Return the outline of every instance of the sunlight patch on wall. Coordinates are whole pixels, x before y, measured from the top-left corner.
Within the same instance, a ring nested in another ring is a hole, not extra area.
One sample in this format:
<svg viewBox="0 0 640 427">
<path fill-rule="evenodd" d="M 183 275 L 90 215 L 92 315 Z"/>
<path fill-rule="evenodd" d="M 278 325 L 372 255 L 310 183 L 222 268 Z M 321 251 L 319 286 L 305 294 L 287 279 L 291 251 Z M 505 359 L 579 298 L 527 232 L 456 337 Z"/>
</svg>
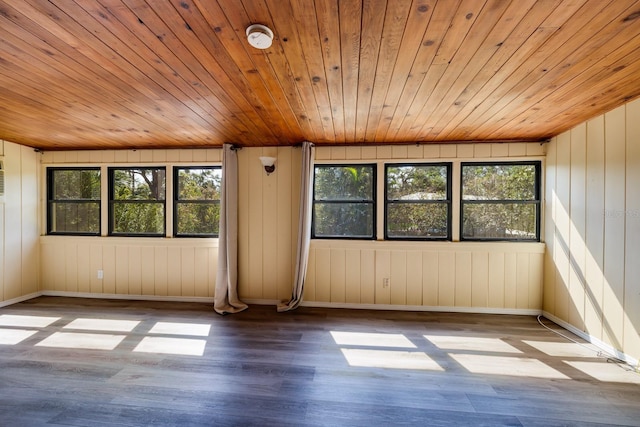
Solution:
<svg viewBox="0 0 640 427">
<path fill-rule="evenodd" d="M 0 345 L 15 345 L 23 341 L 39 331 L 31 330 L 9 329 L 0 328 Z"/>
<path fill-rule="evenodd" d="M 158 322 L 150 329 L 149 334 L 163 334 L 174 335 L 197 336 L 208 336 L 210 331 L 211 325 L 207 324 L 182 323 L 168 322 Z"/>
<path fill-rule="evenodd" d="M 5 314 L 0 316 L 0 326 L 34 327 L 46 327 L 50 325 L 56 321 L 60 319 L 60 317 L 28 316 L 30 315 L 9 315 Z"/>
<path fill-rule="evenodd" d="M 538 360 L 528 358 L 506 357 L 484 355 L 462 354 L 450 354 L 450 356 L 466 369 L 470 372 L 479 374 L 502 375 L 540 378 L 557 379 L 569 379 L 568 377 Z"/>
<path fill-rule="evenodd" d="M 408 369 L 438 371 L 445 371 L 440 365 L 423 352 L 397 351 L 393 351 L 373 349 L 340 349 L 350 366 L 401 369 Z"/>
<path fill-rule="evenodd" d="M 56 332 L 35 345 L 38 346 L 64 348 L 83 349 L 106 350 L 112 350 L 116 348 L 125 337 L 125 335 L 93 334 L 69 332 Z"/>
<path fill-rule="evenodd" d="M 617 252 L 611 248 L 608 253 L 606 247 L 600 247 L 598 258 L 594 257 L 581 231 L 576 226 L 561 199 L 568 200 L 569 195 L 559 196 L 554 188 L 552 194 L 552 205 L 553 217 L 547 227 L 552 227 L 553 245 L 552 258 L 553 266 L 557 272 L 553 292 L 554 296 L 553 305 L 547 308 L 554 316 L 575 326 L 579 329 L 621 352 L 625 352 L 625 341 L 623 329 L 627 327 L 634 328 L 634 324 L 625 305 L 625 278 L 619 267 L 624 265 L 624 250 Z M 622 220 L 627 216 L 626 211 L 620 211 L 603 209 L 601 213 L 603 222 L 602 226 L 607 227 L 607 221 Z M 608 258 L 613 266 L 620 258 L 620 265 L 609 268 L 609 272 L 605 274 L 604 261 Z"/>
<path fill-rule="evenodd" d="M 570 218 L 554 189 L 553 196 L 555 211 L 554 222 L 556 226 L 555 232 L 553 236 L 553 247 L 556 248 L 554 255 L 554 261 L 556 265 L 559 276 L 565 288 L 569 288 L 569 279 L 570 263 L 568 243 L 569 241 Z"/>
<path fill-rule="evenodd" d="M 331 334 L 336 344 L 341 345 L 376 347 L 409 348 L 416 348 L 416 345 L 403 335 L 399 334 L 369 333 L 332 331 Z"/>
<path fill-rule="evenodd" d="M 424 335 L 424 338 L 428 340 L 441 349 L 446 350 L 464 350 L 488 352 L 515 353 L 522 353 L 522 352 L 499 338 L 470 337 L 468 336 L 442 336 Z"/>
<path fill-rule="evenodd" d="M 179 338 L 149 337 L 145 337 L 136 347 L 133 351 L 135 352 L 183 355 L 202 356 L 206 345 L 206 341 L 202 340 Z"/>
<path fill-rule="evenodd" d="M 65 326 L 64 329 L 72 329 L 91 330 L 100 331 L 123 332 L 130 332 L 141 322 L 137 321 L 125 320 L 103 319 L 77 318 Z"/>
</svg>

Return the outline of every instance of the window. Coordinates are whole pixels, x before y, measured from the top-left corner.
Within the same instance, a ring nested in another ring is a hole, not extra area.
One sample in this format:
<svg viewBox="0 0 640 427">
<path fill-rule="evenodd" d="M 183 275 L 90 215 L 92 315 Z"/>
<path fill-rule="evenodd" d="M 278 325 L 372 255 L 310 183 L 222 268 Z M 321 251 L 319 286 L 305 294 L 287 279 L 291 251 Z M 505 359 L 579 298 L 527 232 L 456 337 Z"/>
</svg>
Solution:
<svg viewBox="0 0 640 427">
<path fill-rule="evenodd" d="M 372 164 L 359 164 L 355 165 L 316 165 L 314 172 L 314 194 L 312 228 L 312 238 L 338 238 L 375 239 L 375 210 L 376 166 Z"/>
<path fill-rule="evenodd" d="M 109 168 L 109 235 L 155 236 L 165 236 L 165 187 L 166 179 L 164 167 L 157 167 L 139 168 L 134 167 L 130 168 Z"/>
<path fill-rule="evenodd" d="M 420 240 L 445 240 L 451 238 L 451 187 L 449 178 L 451 167 L 450 163 L 444 164 L 385 164 L 385 239 Z"/>
<path fill-rule="evenodd" d="M 496 162 L 494 163 L 462 163 L 461 202 L 461 239 L 472 240 L 522 240 L 539 241 L 540 227 L 540 162 Z"/>
<path fill-rule="evenodd" d="M 47 234 L 86 235 L 100 235 L 100 200 L 101 196 L 100 173 L 100 168 L 47 168 L 47 191 L 48 195 L 47 210 Z"/>
<path fill-rule="evenodd" d="M 174 236 L 179 237 L 217 237 L 219 233 L 220 203 L 220 196 L 222 172 L 220 167 L 175 167 L 174 172 Z"/>
</svg>

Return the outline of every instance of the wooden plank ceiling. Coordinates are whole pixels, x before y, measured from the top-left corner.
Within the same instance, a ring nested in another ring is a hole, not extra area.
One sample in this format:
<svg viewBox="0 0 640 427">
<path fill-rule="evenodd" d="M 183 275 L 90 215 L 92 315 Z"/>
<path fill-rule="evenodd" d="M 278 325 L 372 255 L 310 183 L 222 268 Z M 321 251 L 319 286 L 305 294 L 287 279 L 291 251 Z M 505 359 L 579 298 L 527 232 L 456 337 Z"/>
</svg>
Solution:
<svg viewBox="0 0 640 427">
<path fill-rule="evenodd" d="M 143 0 L 0 0 L 0 138 L 45 150 L 62 149 L 161 148 L 220 146 L 224 141 L 246 146 L 292 145 L 307 140 L 320 144 L 403 143 L 455 141 L 543 140 L 640 95 L 640 2 L 625 0 Z M 244 31 L 252 23 L 267 24 L 275 33 L 273 45 L 264 51 L 249 46 Z"/>
</svg>

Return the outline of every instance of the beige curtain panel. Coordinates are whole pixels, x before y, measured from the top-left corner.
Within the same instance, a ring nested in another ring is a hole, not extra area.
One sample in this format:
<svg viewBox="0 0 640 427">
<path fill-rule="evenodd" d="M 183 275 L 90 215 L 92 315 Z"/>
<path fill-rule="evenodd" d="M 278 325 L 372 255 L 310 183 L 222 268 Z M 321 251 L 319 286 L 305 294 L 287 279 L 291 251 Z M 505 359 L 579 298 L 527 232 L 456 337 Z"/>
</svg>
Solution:
<svg viewBox="0 0 640 427">
<path fill-rule="evenodd" d="M 311 233 L 313 190 L 314 162 L 314 154 L 315 148 L 313 144 L 309 142 L 304 142 L 302 148 L 302 162 L 301 175 L 300 198 L 299 221 L 297 247 L 296 267 L 291 299 L 278 305 L 277 310 L 281 312 L 292 310 L 298 307 L 302 301 L 307 268 Z"/>
<path fill-rule="evenodd" d="M 236 149 L 230 144 L 224 144 L 223 149 L 220 213 L 218 263 L 214 299 L 214 310 L 221 315 L 239 312 L 249 307 L 238 298 L 237 281 L 238 243 L 237 239 L 238 229 L 237 213 L 238 209 L 238 166 Z"/>
</svg>

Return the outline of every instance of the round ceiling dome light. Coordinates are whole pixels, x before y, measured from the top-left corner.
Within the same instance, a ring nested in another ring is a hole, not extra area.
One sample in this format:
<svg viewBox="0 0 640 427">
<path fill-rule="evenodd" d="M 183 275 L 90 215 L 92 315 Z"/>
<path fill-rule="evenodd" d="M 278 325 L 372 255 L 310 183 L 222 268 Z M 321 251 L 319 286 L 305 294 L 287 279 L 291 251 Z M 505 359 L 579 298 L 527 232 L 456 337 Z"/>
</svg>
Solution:
<svg viewBox="0 0 640 427">
<path fill-rule="evenodd" d="M 274 35 L 272 30 L 265 26 L 260 24 L 253 24 L 246 29 L 246 33 L 249 44 L 254 47 L 258 49 L 265 49 L 269 48 L 272 44 L 273 39 Z"/>
</svg>

